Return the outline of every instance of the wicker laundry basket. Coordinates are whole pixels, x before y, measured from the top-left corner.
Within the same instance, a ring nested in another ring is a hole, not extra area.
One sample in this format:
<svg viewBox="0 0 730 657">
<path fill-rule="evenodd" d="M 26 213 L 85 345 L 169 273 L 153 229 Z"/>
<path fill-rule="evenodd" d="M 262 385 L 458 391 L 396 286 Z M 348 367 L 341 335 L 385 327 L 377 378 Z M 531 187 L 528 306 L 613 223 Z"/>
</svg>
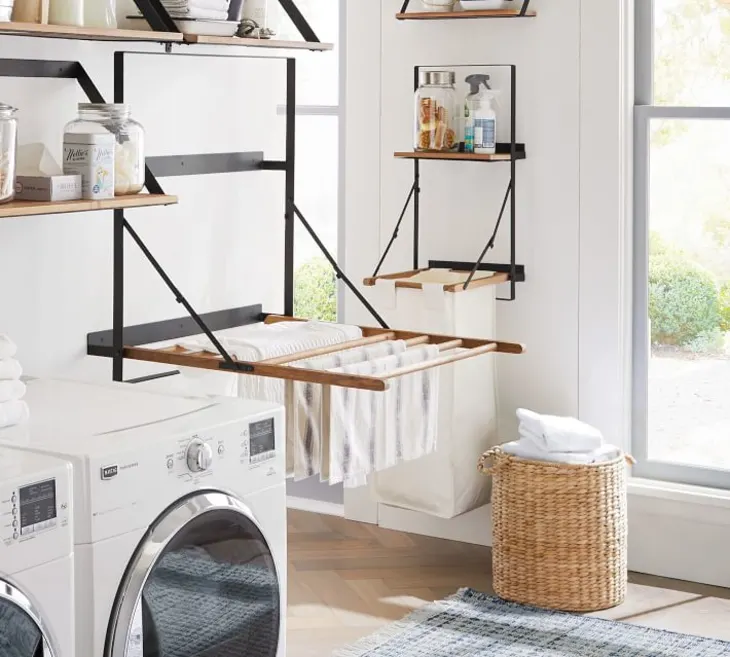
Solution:
<svg viewBox="0 0 730 657">
<path fill-rule="evenodd" d="M 530 461 L 507 455 L 498 448 L 483 454 L 479 469 L 493 477 L 492 509 L 493 523 L 493 584 L 496 593 L 506 600 L 545 608 L 579 612 L 598 611 L 623 603 L 627 585 L 627 527 L 626 464 L 630 457 L 623 456 L 607 463 L 589 466 Z"/>
</svg>

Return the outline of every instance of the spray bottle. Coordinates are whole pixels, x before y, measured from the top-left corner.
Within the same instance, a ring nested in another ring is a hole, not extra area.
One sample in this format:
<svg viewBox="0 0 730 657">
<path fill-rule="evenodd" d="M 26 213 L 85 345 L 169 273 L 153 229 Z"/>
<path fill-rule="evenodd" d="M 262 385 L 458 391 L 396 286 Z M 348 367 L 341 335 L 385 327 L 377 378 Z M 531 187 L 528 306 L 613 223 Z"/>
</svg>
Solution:
<svg viewBox="0 0 730 657">
<path fill-rule="evenodd" d="M 492 106 L 492 101 L 496 96 L 496 92 L 492 90 L 489 84 L 490 76 L 483 74 L 474 74 L 466 77 L 466 81 L 472 89 L 466 98 L 465 117 L 465 152 L 471 153 L 492 154 L 496 153 L 496 140 L 497 128 L 496 113 Z M 484 84 L 484 90 L 480 86 Z"/>
</svg>

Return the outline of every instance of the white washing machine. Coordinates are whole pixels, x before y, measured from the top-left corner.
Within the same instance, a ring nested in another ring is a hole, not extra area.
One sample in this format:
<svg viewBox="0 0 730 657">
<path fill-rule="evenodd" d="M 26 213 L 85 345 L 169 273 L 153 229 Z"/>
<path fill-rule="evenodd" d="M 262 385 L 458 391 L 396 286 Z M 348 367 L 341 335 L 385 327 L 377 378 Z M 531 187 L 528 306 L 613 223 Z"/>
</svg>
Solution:
<svg viewBox="0 0 730 657">
<path fill-rule="evenodd" d="M 70 506 L 72 493 L 71 468 L 69 463 L 48 456 L 9 449 L 0 449 L 0 657 L 75 657 L 73 638 L 73 583 L 73 538 Z"/>
<path fill-rule="evenodd" d="M 234 399 L 218 402 L 153 394 L 122 384 L 104 386 L 47 380 L 30 381 L 27 397 L 31 410 L 30 425 L 0 432 L 0 440 L 69 459 L 74 466 L 76 586 L 76 642 L 78 657 L 284 657 L 286 598 L 286 517 L 283 407 Z"/>
</svg>

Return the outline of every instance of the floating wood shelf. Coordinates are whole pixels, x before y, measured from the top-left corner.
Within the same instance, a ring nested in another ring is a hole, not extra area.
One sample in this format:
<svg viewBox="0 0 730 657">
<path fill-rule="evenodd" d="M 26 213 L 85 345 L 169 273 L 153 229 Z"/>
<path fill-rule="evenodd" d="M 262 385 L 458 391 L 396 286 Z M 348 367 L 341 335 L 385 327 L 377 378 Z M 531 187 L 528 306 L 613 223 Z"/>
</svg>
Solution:
<svg viewBox="0 0 730 657">
<path fill-rule="evenodd" d="M 396 330 L 362 327 L 363 338 L 334 345 L 291 354 L 283 357 L 257 362 L 247 362 L 235 360 L 233 368 L 218 353 L 196 352 L 177 346 L 162 348 L 139 346 L 126 346 L 122 354 L 128 359 L 201 369 L 214 370 L 293 381 L 382 392 L 388 389 L 392 379 L 419 371 L 434 368 L 490 353 L 504 353 L 518 355 L 525 352 L 522 344 Z M 356 375 L 297 367 L 295 362 L 388 340 L 405 340 L 409 346 L 429 344 L 438 345 L 443 355 L 433 360 L 389 372 L 381 376 Z M 288 316 L 270 315 L 265 318 L 266 323 L 302 321 Z"/>
<path fill-rule="evenodd" d="M 107 200 L 84 200 L 57 202 L 16 201 L 0 205 L 0 218 L 21 217 L 94 211 L 117 209 L 127 209 L 177 204 L 178 200 L 177 196 L 163 195 L 140 194 L 129 196 L 122 196 Z"/>
<path fill-rule="evenodd" d="M 470 271 L 454 270 L 444 271 L 440 279 L 438 271 L 434 271 L 429 268 L 423 268 L 417 270 L 413 270 L 365 278 L 362 283 L 367 287 L 374 287 L 378 281 L 390 281 L 395 280 L 395 287 L 402 289 L 413 289 L 422 290 L 424 284 L 442 284 L 444 292 L 451 293 L 456 293 L 464 291 L 464 285 L 469 280 L 468 289 L 473 289 L 485 286 L 502 284 L 510 280 L 509 274 L 503 273 L 482 271 L 476 275 L 469 281 L 470 275 Z"/>
<path fill-rule="evenodd" d="M 0 23 L 0 34 L 5 34 L 17 36 L 43 37 L 54 38 L 99 41 L 139 41 L 173 43 L 175 42 L 182 43 L 184 35 L 180 33 L 164 32 L 155 32 L 148 30 L 111 29 L 24 23 L 14 22 Z"/>
<path fill-rule="evenodd" d="M 428 152 L 411 151 L 407 152 L 394 152 L 395 158 L 410 159 L 439 160 L 473 161 L 476 162 L 498 162 L 511 161 L 512 158 L 510 153 L 481 154 L 477 153 L 451 152 Z M 518 151 L 515 159 L 525 159 L 525 155 L 524 151 Z"/>
<path fill-rule="evenodd" d="M 320 51 L 326 51 L 334 49 L 334 44 L 330 43 L 266 39 L 194 35 L 170 32 L 158 32 L 147 29 L 134 30 L 124 29 L 109 29 L 10 22 L 0 24 L 0 34 L 20 36 L 99 41 L 141 41 L 148 42 L 237 46 L 242 47 L 254 47 L 274 49 L 302 49 Z"/>
<path fill-rule="evenodd" d="M 189 35 L 185 34 L 184 39 L 185 43 L 194 44 L 238 46 L 267 48 L 278 49 L 301 49 L 317 51 L 328 51 L 334 49 L 334 44 L 330 43 L 284 40 L 264 39 L 233 37 L 198 35 Z"/>
<path fill-rule="evenodd" d="M 474 19 L 497 18 L 531 18 L 537 15 L 535 11 L 528 11 L 522 16 L 520 10 L 510 10 L 502 9 L 500 10 L 482 10 L 439 12 L 409 12 L 396 14 L 397 20 L 434 20 L 457 19 Z"/>
</svg>

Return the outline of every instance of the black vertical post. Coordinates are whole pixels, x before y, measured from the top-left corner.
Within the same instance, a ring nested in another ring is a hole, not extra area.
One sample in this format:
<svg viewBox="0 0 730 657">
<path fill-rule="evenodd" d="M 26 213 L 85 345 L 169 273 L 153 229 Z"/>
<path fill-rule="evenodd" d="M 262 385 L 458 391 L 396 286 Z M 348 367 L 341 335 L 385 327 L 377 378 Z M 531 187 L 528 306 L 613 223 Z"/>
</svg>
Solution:
<svg viewBox="0 0 730 657">
<path fill-rule="evenodd" d="M 284 267 L 285 279 L 284 312 L 286 316 L 294 316 L 294 256 L 295 234 L 295 184 L 296 90 L 296 60 L 292 58 L 287 58 L 287 95 L 286 118 L 286 165 L 285 196 L 285 260 Z"/>
<path fill-rule="evenodd" d="M 420 163 L 418 159 L 414 159 L 414 232 L 413 255 L 413 269 L 419 269 L 420 224 Z M 419 80 L 420 66 L 414 67 L 414 94 L 419 89 Z M 419 120 L 417 116 L 415 120 Z"/>
<path fill-rule="evenodd" d="M 125 220 L 123 210 L 117 208 L 114 212 L 113 235 L 113 368 L 112 376 L 113 380 L 119 382 L 123 382 L 124 316 L 124 226 Z M 124 54 L 120 52 L 115 52 L 114 59 L 114 103 L 124 103 Z"/>
<path fill-rule="evenodd" d="M 123 382 L 124 316 L 124 211 L 117 208 L 114 212 L 113 237 L 113 339 L 113 370 L 112 375 L 113 381 Z"/>
<path fill-rule="evenodd" d="M 516 281 L 517 277 L 516 266 L 516 162 L 517 155 L 516 142 L 516 66 L 512 64 L 511 69 L 511 185 L 510 205 L 511 219 L 511 243 L 510 252 L 511 300 L 514 301 L 516 297 Z"/>
</svg>

